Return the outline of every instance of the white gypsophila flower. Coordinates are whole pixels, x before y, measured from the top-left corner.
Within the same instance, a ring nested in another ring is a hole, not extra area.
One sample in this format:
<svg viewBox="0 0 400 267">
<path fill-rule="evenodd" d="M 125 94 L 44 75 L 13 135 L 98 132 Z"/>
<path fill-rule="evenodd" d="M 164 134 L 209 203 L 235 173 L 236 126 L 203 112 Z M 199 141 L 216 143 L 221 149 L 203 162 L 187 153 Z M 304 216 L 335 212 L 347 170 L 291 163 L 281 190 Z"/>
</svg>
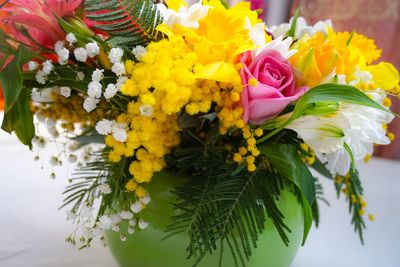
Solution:
<svg viewBox="0 0 400 267">
<path fill-rule="evenodd" d="M 102 215 L 99 219 L 98 223 L 98 227 L 103 230 L 108 230 L 112 227 L 113 223 L 110 216 L 106 215 Z"/>
<path fill-rule="evenodd" d="M 125 142 L 127 138 L 126 125 L 122 123 L 114 123 L 112 127 L 112 135 L 116 141 L 121 142 Z"/>
<path fill-rule="evenodd" d="M 43 138 L 36 136 L 32 139 L 32 141 L 35 145 L 36 144 L 37 147 L 41 149 L 45 147 L 46 142 Z"/>
<path fill-rule="evenodd" d="M 142 211 L 143 207 L 143 205 L 140 201 L 136 201 L 138 202 L 134 202 L 133 205 L 132 203 L 130 207 L 133 213 L 137 214 L 138 213 L 141 211 Z"/>
<path fill-rule="evenodd" d="M 93 212 L 93 207 L 86 205 L 84 205 L 81 209 L 79 215 L 83 218 L 88 219 L 92 218 Z"/>
<path fill-rule="evenodd" d="M 130 235 L 134 234 L 135 233 L 135 229 L 132 227 L 128 227 L 128 229 L 127 230 Z"/>
<path fill-rule="evenodd" d="M 113 214 L 111 217 L 111 219 L 114 225 L 115 224 L 119 224 L 122 220 L 122 219 L 119 214 Z"/>
<path fill-rule="evenodd" d="M 111 70 L 118 76 L 123 76 L 121 75 L 126 74 L 126 72 L 124 64 L 120 62 L 116 62 L 118 63 L 114 63 Z"/>
<path fill-rule="evenodd" d="M 291 37 L 286 37 L 288 38 L 283 39 L 283 36 L 279 36 L 279 37 L 268 43 L 264 46 L 264 50 L 270 49 L 278 51 L 284 58 L 288 59 L 292 56 L 297 53 L 297 50 L 293 49 L 290 48 L 292 44 L 293 41 Z"/>
<path fill-rule="evenodd" d="M 96 81 L 93 81 L 89 83 L 87 93 L 89 97 L 96 98 L 101 98 L 102 92 L 102 84 Z"/>
<path fill-rule="evenodd" d="M 59 88 L 57 87 L 53 87 L 51 88 L 47 88 L 43 89 L 33 88 L 32 91 L 31 97 L 34 102 L 43 103 L 47 103 L 54 102 L 54 100 L 53 95 L 59 93 Z"/>
<path fill-rule="evenodd" d="M 51 60 L 46 60 L 43 64 L 43 69 L 42 69 L 44 73 L 44 74 L 49 75 L 54 68 L 54 67 Z"/>
<path fill-rule="evenodd" d="M 95 128 L 98 133 L 102 135 L 107 135 L 111 133 L 112 131 L 113 121 L 107 120 L 108 119 L 103 119 L 99 121 L 96 124 Z"/>
<path fill-rule="evenodd" d="M 123 76 L 122 76 L 118 78 L 116 86 L 118 92 L 119 91 L 120 91 L 122 87 L 128 79 L 127 77 Z"/>
<path fill-rule="evenodd" d="M 54 50 L 58 55 L 59 51 L 61 51 L 64 47 L 64 42 L 60 40 L 56 42 L 54 46 Z"/>
<path fill-rule="evenodd" d="M 130 220 L 129 220 L 128 224 L 129 222 L 129 226 L 134 227 L 137 225 L 137 221 L 134 219 Z"/>
<path fill-rule="evenodd" d="M 46 84 L 47 79 L 47 75 L 41 70 L 37 71 L 37 72 L 35 76 L 35 78 L 38 83 L 43 85 Z"/>
<path fill-rule="evenodd" d="M 146 53 L 147 53 L 147 49 L 143 46 L 139 45 L 135 47 L 132 50 L 132 54 L 133 54 L 137 61 L 141 61 L 141 60 Z"/>
<path fill-rule="evenodd" d="M 150 195 L 148 193 L 147 195 L 139 199 L 139 201 L 146 205 L 148 205 L 150 203 L 151 199 Z"/>
<path fill-rule="evenodd" d="M 46 128 L 49 134 L 54 137 L 58 137 L 59 134 L 56 127 L 56 122 L 51 119 L 47 119 L 46 122 Z"/>
<path fill-rule="evenodd" d="M 119 215 L 122 219 L 127 220 L 129 220 L 133 219 L 134 216 L 132 212 L 128 211 L 123 211 L 119 213 Z"/>
<path fill-rule="evenodd" d="M 64 87 L 60 87 L 60 94 L 66 98 L 69 98 L 71 95 L 71 89 L 70 87 L 62 86 Z"/>
<path fill-rule="evenodd" d="M 78 159 L 78 157 L 76 155 L 72 154 L 70 156 L 69 154 L 68 161 L 71 163 L 75 163 Z"/>
<path fill-rule="evenodd" d="M 114 64 L 120 62 L 122 58 L 124 53 L 123 49 L 119 48 L 112 48 L 109 53 L 108 57 L 111 63 Z"/>
<path fill-rule="evenodd" d="M 96 238 L 100 238 L 100 241 L 101 239 L 104 235 L 105 234 L 105 230 L 101 229 L 96 227 L 97 228 L 92 228 L 91 230 L 92 236 Z"/>
<path fill-rule="evenodd" d="M 110 194 L 112 191 L 110 186 L 108 185 L 110 184 L 104 183 L 103 183 L 99 185 L 98 188 L 101 193 L 106 194 Z"/>
<path fill-rule="evenodd" d="M 118 90 L 116 86 L 117 85 L 112 84 L 108 84 L 106 88 L 104 93 L 104 97 L 107 99 L 111 99 L 113 97 L 117 94 Z"/>
<path fill-rule="evenodd" d="M 83 81 L 85 77 L 85 73 L 81 71 L 79 72 L 77 72 L 77 76 L 76 77 L 79 81 Z"/>
<path fill-rule="evenodd" d="M 67 220 L 75 220 L 77 218 L 77 214 L 75 212 L 71 211 L 66 211 L 66 214 Z"/>
<path fill-rule="evenodd" d="M 92 58 L 96 56 L 99 55 L 100 51 L 100 49 L 97 43 L 96 42 L 92 42 L 85 45 L 85 47 L 88 55 L 91 59 Z"/>
<path fill-rule="evenodd" d="M 88 227 L 83 227 L 82 232 L 82 237 L 86 239 L 87 240 L 92 238 L 93 236 L 90 228 Z"/>
<path fill-rule="evenodd" d="M 49 161 L 50 165 L 55 166 L 59 165 L 59 161 L 57 157 L 53 156 L 52 156 Z"/>
<path fill-rule="evenodd" d="M 100 100 L 90 97 L 88 97 L 84 100 L 83 107 L 88 113 L 92 111 L 96 108 L 98 103 L 99 103 Z"/>
<path fill-rule="evenodd" d="M 187 28 L 193 29 L 197 29 L 199 26 L 199 21 L 207 15 L 210 6 L 203 5 L 200 3 L 196 3 L 192 5 L 188 8 L 182 5 L 179 9 L 178 12 L 172 9 L 168 9 L 165 5 L 160 3 L 156 5 L 159 11 L 162 15 L 164 19 L 164 23 L 171 27 L 176 24 L 181 25 Z"/>
<path fill-rule="evenodd" d="M 150 223 L 142 219 L 140 219 L 138 223 L 138 227 L 142 230 L 146 229 L 147 227 L 148 229 L 149 224 Z"/>
<path fill-rule="evenodd" d="M 120 226 L 118 224 L 114 224 L 111 226 L 111 230 L 115 232 L 119 232 L 120 230 Z"/>
<path fill-rule="evenodd" d="M 74 55 L 77 61 L 84 62 L 86 62 L 88 57 L 87 52 L 84 48 L 76 48 L 74 51 Z"/>
<path fill-rule="evenodd" d="M 77 40 L 76 36 L 72 33 L 68 33 L 66 36 L 66 39 L 69 43 L 71 47 L 75 42 L 76 44 Z"/>
<path fill-rule="evenodd" d="M 141 105 L 139 109 L 141 116 L 146 117 L 151 117 L 153 115 L 154 111 L 153 107 L 150 105 Z"/>
<path fill-rule="evenodd" d="M 120 235 L 120 240 L 123 242 L 125 242 L 127 239 L 125 235 L 123 234 Z"/>
<path fill-rule="evenodd" d="M 67 64 L 69 58 L 69 54 L 70 54 L 69 50 L 65 48 L 63 48 L 58 52 L 57 53 L 58 57 L 58 61 L 60 65 L 64 65 Z"/>
<path fill-rule="evenodd" d="M 37 62 L 33 61 L 29 61 L 28 63 L 28 67 L 29 71 L 33 71 L 37 69 L 39 66 L 39 64 Z"/>
<path fill-rule="evenodd" d="M 104 75 L 104 71 L 103 69 L 99 69 L 97 68 L 93 71 L 92 76 L 92 81 L 99 82 L 103 79 Z"/>
</svg>

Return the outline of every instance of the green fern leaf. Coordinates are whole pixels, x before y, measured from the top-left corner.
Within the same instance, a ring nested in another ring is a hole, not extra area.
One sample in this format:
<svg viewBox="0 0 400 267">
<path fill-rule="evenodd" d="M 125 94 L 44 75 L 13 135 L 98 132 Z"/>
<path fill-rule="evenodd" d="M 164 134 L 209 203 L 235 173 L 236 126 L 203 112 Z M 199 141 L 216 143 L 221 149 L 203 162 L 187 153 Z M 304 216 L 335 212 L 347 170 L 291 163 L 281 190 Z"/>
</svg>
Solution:
<svg viewBox="0 0 400 267">
<path fill-rule="evenodd" d="M 165 37 L 162 33 L 156 30 L 156 27 L 164 21 L 155 4 L 150 0 L 85 0 L 85 10 L 87 13 L 87 18 L 95 23 L 95 28 L 105 32 L 110 36 L 108 42 L 113 46 L 124 46 L 128 48 L 132 48 L 138 45 L 145 45 L 152 41 L 157 41 Z"/>
<path fill-rule="evenodd" d="M 206 254 L 219 251 L 221 257 L 225 247 L 228 247 L 236 266 L 245 266 L 251 255 L 253 249 L 257 247 L 258 236 L 264 231 L 267 216 L 271 219 L 285 243 L 290 243 L 286 235 L 290 231 L 283 221 L 283 215 L 276 205 L 276 201 L 279 197 L 285 181 L 277 172 L 273 172 L 266 167 L 259 168 L 255 173 L 249 174 L 245 168 L 238 171 L 236 163 L 228 164 L 225 160 L 225 155 L 214 146 L 200 147 L 195 151 L 193 147 L 190 151 L 178 150 L 168 158 L 168 166 L 180 169 L 185 164 L 185 173 L 190 174 L 190 179 L 185 185 L 177 188 L 175 192 L 178 198 L 175 208 L 182 212 L 173 217 L 173 221 L 167 230 L 168 237 L 175 234 L 184 232 L 189 235 L 189 244 L 187 250 L 190 258 L 194 258 L 196 266 Z"/>
</svg>

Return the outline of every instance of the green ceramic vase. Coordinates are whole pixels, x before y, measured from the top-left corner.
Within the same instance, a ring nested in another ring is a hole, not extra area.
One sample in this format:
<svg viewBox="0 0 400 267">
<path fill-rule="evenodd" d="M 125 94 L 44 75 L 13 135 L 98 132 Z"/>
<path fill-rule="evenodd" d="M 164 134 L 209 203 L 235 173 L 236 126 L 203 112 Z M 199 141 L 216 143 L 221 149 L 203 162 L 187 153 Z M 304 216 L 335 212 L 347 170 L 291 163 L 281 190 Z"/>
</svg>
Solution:
<svg viewBox="0 0 400 267">
<path fill-rule="evenodd" d="M 187 237 L 183 234 L 174 236 L 161 242 L 161 240 L 165 235 L 164 231 L 166 226 L 169 225 L 171 217 L 174 213 L 171 203 L 174 200 L 170 190 L 182 182 L 184 178 L 175 176 L 165 172 L 161 172 L 154 177 L 148 188 L 151 193 L 152 200 L 142 215 L 144 219 L 150 222 L 150 227 L 143 231 L 138 231 L 132 235 L 127 235 L 127 239 L 124 243 L 120 238 L 120 233 L 116 233 L 111 231 L 106 234 L 109 247 L 120 267 L 191 267 L 193 264 L 193 260 L 187 260 L 186 255 Z M 260 236 L 257 244 L 257 248 L 253 250 L 253 254 L 247 265 L 249 267 L 289 267 L 300 246 L 302 237 L 303 225 L 303 215 L 301 207 L 296 198 L 291 192 L 284 190 L 278 203 L 278 206 L 285 217 L 284 222 L 290 227 L 291 231 L 289 235 L 290 243 L 289 247 L 285 246 L 271 221 L 267 221 L 264 233 Z M 218 267 L 219 257 L 218 252 L 211 255 L 207 255 L 197 267 Z M 223 258 L 223 267 L 233 267 L 234 263 L 228 248 L 226 248 Z"/>
</svg>

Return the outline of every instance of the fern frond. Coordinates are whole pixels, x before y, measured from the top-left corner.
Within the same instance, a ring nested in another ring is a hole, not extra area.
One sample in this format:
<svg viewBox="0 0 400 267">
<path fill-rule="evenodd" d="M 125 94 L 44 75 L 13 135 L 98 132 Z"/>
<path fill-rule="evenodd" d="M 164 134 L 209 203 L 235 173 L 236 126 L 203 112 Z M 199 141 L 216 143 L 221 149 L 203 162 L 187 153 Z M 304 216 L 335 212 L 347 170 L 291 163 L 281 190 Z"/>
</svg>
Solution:
<svg viewBox="0 0 400 267">
<path fill-rule="evenodd" d="M 284 180 L 275 172 L 262 168 L 249 175 L 245 167 L 238 172 L 236 163 L 227 164 L 222 154 L 213 152 L 218 150 L 209 146 L 199 149 L 197 153 L 192 149 L 187 155 L 181 151 L 169 158 L 168 166 L 178 166 L 185 165 L 187 172 L 191 174 L 188 182 L 183 186 L 177 188 L 175 192 L 179 201 L 174 207 L 182 212 L 173 217 L 173 221 L 167 230 L 168 237 L 177 233 L 186 232 L 189 236 L 189 244 L 187 250 L 190 257 L 195 259 L 196 266 L 207 253 L 214 253 L 219 250 L 221 254 L 220 261 L 225 247 L 229 248 L 236 266 L 245 266 L 251 255 L 253 249 L 257 247 L 258 236 L 264 231 L 267 216 L 272 220 L 286 245 L 289 241 L 286 234 L 290 231 L 283 221 L 283 215 L 276 206 L 276 202 L 279 198 Z"/>
<path fill-rule="evenodd" d="M 157 41 L 165 37 L 162 33 L 156 30 L 156 27 L 164 21 L 161 14 L 152 0 L 87 0 L 85 3 L 85 10 L 87 13 L 87 18 L 94 22 L 96 28 L 105 32 L 111 37 L 107 41 L 113 46 L 123 46 L 129 48 L 139 45 L 145 45 L 152 41 Z"/>
</svg>

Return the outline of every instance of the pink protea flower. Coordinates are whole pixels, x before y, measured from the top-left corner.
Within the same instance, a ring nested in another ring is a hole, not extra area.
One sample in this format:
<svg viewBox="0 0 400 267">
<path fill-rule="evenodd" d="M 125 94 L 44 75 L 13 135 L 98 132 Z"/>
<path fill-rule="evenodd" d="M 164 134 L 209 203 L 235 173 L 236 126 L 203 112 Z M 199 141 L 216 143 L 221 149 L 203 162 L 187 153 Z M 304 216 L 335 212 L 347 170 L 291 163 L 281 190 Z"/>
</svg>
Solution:
<svg viewBox="0 0 400 267">
<path fill-rule="evenodd" d="M 35 42 L 34 42 L 22 34 L 20 30 L 21 26 L 26 29 L 27 33 L 39 44 L 49 48 L 53 47 L 55 42 L 65 38 L 65 33 L 59 25 L 55 16 L 56 15 L 60 17 L 73 15 L 75 10 L 81 5 L 82 0 L 10 0 L 8 5 L 4 10 L 10 13 L 3 19 L 5 22 L 11 24 L 12 34 L 15 39 L 24 43 L 35 46 Z"/>
</svg>

